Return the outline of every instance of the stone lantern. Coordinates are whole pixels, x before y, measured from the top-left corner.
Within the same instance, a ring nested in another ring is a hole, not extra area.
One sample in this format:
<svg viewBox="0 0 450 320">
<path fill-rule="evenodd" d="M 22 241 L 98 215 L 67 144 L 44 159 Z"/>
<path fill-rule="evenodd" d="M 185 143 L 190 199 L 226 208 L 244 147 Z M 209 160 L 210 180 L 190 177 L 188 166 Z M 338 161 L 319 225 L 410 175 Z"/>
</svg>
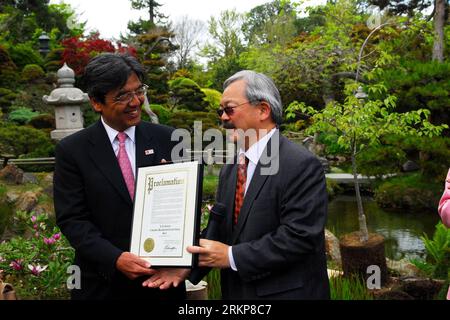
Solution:
<svg viewBox="0 0 450 320">
<path fill-rule="evenodd" d="M 43 96 L 43 100 L 46 104 L 55 106 L 55 112 L 56 130 L 51 131 L 51 139 L 60 140 L 69 135 L 83 129 L 83 120 L 81 110 L 81 105 L 89 100 L 88 95 L 79 89 L 74 87 L 75 79 L 75 72 L 65 64 L 62 68 L 57 71 L 58 84 L 58 88 L 51 92 L 50 96 Z"/>
<path fill-rule="evenodd" d="M 39 51 L 44 58 L 46 57 L 46 56 L 50 51 L 50 44 L 49 46 L 50 39 L 44 31 L 38 39 L 39 43 Z"/>
</svg>

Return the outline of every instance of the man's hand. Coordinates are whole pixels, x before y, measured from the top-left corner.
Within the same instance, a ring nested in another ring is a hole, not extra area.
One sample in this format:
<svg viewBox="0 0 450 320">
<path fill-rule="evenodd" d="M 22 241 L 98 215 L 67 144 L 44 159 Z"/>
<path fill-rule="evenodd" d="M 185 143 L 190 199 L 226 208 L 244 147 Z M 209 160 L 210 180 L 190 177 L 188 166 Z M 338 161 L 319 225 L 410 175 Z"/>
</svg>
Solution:
<svg viewBox="0 0 450 320">
<path fill-rule="evenodd" d="M 169 289 L 171 286 L 176 287 L 183 281 L 186 279 L 190 272 L 190 269 L 166 268 L 157 269 L 153 275 L 141 284 L 145 287 L 146 286 L 152 288 L 158 288 L 162 290 Z"/>
<path fill-rule="evenodd" d="M 207 267 L 228 268 L 230 267 L 228 254 L 228 250 L 229 246 L 220 242 L 204 239 L 200 239 L 200 246 L 191 246 L 187 247 L 187 251 L 191 253 L 199 253 L 199 267 Z"/>
<path fill-rule="evenodd" d="M 124 274 L 131 280 L 135 279 L 140 276 L 146 275 L 150 275 L 154 274 L 157 270 L 149 269 L 152 265 L 150 263 L 129 252 L 123 252 L 119 257 L 116 262 L 116 268 Z"/>
</svg>

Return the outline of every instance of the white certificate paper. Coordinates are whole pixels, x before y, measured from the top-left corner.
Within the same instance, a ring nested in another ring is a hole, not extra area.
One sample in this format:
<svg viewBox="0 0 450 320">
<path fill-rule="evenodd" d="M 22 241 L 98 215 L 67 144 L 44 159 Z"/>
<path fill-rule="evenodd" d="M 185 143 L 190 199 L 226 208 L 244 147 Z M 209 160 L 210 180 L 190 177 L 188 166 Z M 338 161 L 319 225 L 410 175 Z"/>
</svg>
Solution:
<svg viewBox="0 0 450 320">
<path fill-rule="evenodd" d="M 166 164 L 157 166 L 138 168 L 131 243 L 131 252 L 150 262 L 153 267 L 163 266 L 184 267 L 192 267 L 194 263 L 193 255 L 186 251 L 187 246 L 196 245 L 198 240 L 202 178 L 200 165 L 195 161 L 175 164 Z"/>
</svg>

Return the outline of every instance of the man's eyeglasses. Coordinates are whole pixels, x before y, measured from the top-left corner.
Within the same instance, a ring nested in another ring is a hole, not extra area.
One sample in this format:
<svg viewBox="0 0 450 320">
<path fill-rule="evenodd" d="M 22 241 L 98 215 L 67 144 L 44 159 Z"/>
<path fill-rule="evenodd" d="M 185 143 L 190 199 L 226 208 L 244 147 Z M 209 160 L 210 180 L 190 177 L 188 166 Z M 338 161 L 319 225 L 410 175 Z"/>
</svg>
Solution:
<svg viewBox="0 0 450 320">
<path fill-rule="evenodd" d="M 133 99 L 135 95 L 139 98 L 139 99 L 144 97 L 148 89 L 148 86 L 144 84 L 141 87 L 134 91 L 130 91 L 113 98 L 114 102 L 115 103 L 126 104 L 130 103 Z"/>
<path fill-rule="evenodd" d="M 226 106 L 217 110 L 217 113 L 219 117 L 222 117 L 223 113 L 225 113 L 229 116 L 233 115 L 234 113 L 234 109 L 240 106 L 257 101 L 258 100 L 255 100 L 251 101 L 247 101 L 242 103 L 235 106 Z"/>
</svg>

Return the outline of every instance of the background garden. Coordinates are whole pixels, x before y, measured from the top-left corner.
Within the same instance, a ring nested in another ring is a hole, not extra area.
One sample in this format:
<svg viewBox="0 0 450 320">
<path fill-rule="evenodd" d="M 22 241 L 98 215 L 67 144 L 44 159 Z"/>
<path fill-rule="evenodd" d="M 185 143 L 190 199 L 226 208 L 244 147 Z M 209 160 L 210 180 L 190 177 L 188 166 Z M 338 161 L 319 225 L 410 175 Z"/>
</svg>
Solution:
<svg viewBox="0 0 450 320">
<path fill-rule="evenodd" d="M 193 121 L 202 121 L 202 129 L 221 128 L 217 115 L 223 81 L 238 70 L 250 69 L 265 73 L 273 79 L 280 90 L 285 108 L 285 122 L 280 128 L 286 136 L 307 147 L 321 158 L 328 173 L 356 173 L 375 178 L 357 187 L 328 177 L 327 184 L 330 199 L 327 239 L 329 266 L 337 276 L 331 279 L 333 299 L 444 299 L 449 280 L 450 231 L 440 224 L 437 208 L 450 162 L 449 116 L 450 112 L 449 5 L 447 1 L 407 0 L 401 1 L 357 0 L 337 0 L 299 12 L 300 1 L 277 0 L 258 6 L 243 14 L 232 10 L 210 18 L 208 24 L 186 17 L 174 23 L 170 23 L 170 14 L 155 0 L 130 0 L 130 7 L 150 12 L 148 18 L 130 22 L 120 41 L 105 39 L 97 32 L 85 32 L 85 22 L 76 20 L 76 14 L 69 4 L 49 4 L 49 0 L 0 0 L 0 158 L 34 158 L 53 157 L 55 142 L 50 139 L 50 131 L 55 129 L 54 109 L 41 100 L 55 88 L 57 71 L 65 63 L 76 72 L 76 87 L 84 89 L 80 76 L 90 58 L 102 52 L 127 52 L 137 57 L 147 69 L 149 105 L 161 123 L 194 132 Z M 8 166 L 0 171 L 0 278 L 13 284 L 21 299 L 66 299 L 69 295 L 66 282 L 73 252 L 66 240 L 55 226 L 52 192 L 52 164 Z M 380 290 L 368 290 L 364 281 L 356 276 L 342 277 L 339 272 L 343 270 L 337 238 L 361 228 L 361 210 L 357 198 L 363 209 L 369 231 L 384 236 L 389 279 Z M 208 215 L 207 205 L 212 203 L 217 184 L 219 165 L 208 169 L 204 181 L 204 226 Z M 220 298 L 219 275 L 216 269 L 207 278 L 210 298 Z M 96 121 L 98 116 L 87 104 L 82 106 L 85 128 Z M 38 43 L 44 33 L 49 39 L 48 50 Z M 411 282 L 419 285 L 411 290 Z"/>
</svg>

